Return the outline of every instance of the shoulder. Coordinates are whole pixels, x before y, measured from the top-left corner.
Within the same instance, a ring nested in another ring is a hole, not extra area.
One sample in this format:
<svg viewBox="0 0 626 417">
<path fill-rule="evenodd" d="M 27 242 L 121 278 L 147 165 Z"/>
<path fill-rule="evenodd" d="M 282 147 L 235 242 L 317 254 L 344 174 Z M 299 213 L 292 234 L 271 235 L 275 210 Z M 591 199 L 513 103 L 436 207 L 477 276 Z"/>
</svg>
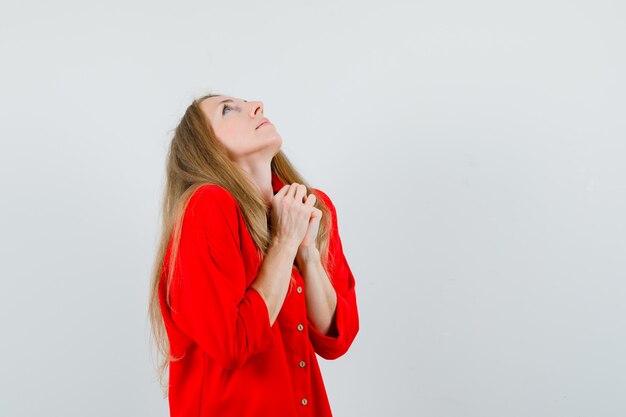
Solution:
<svg viewBox="0 0 626 417">
<path fill-rule="evenodd" d="M 217 220 L 226 220 L 234 225 L 237 221 L 238 209 L 238 204 L 236 200 L 228 190 L 216 184 L 203 184 L 193 191 L 190 197 L 185 210 L 185 216 L 199 219 L 204 222 L 211 222 Z"/>
<path fill-rule="evenodd" d="M 312 188 L 312 189 L 318 198 L 322 199 L 325 204 L 331 208 L 331 210 L 334 210 L 334 206 L 332 201 L 330 197 L 329 197 L 327 193 L 317 188 Z"/>
<path fill-rule="evenodd" d="M 238 205 L 235 199 L 229 191 L 219 185 L 207 183 L 199 186 L 192 194 L 189 198 L 188 207 L 194 206 L 209 207 L 214 207 L 219 206 L 225 208 Z"/>
</svg>

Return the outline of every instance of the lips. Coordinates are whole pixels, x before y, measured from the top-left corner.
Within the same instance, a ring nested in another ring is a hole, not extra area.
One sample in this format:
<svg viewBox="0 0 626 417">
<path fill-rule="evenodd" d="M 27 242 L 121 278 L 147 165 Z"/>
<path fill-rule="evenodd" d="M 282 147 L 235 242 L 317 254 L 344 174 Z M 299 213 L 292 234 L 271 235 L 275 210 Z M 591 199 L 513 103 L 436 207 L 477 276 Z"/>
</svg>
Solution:
<svg viewBox="0 0 626 417">
<path fill-rule="evenodd" d="M 256 128 L 257 129 L 264 125 L 268 123 L 270 123 L 269 119 L 265 118 L 263 118 L 261 122 Z"/>
</svg>

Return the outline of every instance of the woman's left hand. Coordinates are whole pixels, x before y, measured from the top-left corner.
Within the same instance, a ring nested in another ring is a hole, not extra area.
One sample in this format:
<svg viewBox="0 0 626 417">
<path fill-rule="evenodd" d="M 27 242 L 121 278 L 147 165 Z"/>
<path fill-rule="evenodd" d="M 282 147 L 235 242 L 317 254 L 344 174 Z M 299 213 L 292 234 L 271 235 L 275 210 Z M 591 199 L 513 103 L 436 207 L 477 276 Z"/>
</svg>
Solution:
<svg viewBox="0 0 626 417">
<path fill-rule="evenodd" d="M 316 246 L 315 241 L 318 233 L 320 221 L 324 212 L 314 207 L 313 206 L 307 230 L 303 239 L 297 250 L 296 259 L 297 263 L 301 265 L 306 262 L 319 258 L 319 252 Z M 310 194 L 307 198 L 316 198 L 314 194 Z"/>
</svg>

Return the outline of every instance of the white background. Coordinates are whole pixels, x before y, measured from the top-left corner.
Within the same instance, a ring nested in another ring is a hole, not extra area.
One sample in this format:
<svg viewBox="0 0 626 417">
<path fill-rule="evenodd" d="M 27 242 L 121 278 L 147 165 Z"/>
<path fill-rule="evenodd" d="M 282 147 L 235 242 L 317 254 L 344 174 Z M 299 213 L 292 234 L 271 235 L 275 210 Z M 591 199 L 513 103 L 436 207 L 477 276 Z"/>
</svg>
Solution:
<svg viewBox="0 0 626 417">
<path fill-rule="evenodd" d="M 626 415 L 626 79 L 626 8 L 623 1 L 522 1 L 339 2 L 257 1 L 253 2 L 69 1 L 32 2 L 0 0 L 0 184 L 1 188 L 0 407 L 1 416 L 168 416 L 168 408 L 157 383 L 151 355 L 147 307 L 150 269 L 156 249 L 166 150 L 174 128 L 191 99 L 211 91 L 265 103 L 265 111 L 283 137 L 283 149 L 312 186 L 326 191 L 336 204 L 344 249 L 356 280 L 361 329 L 348 354 L 332 362 L 319 358 L 335 416 L 553 417 Z"/>
</svg>

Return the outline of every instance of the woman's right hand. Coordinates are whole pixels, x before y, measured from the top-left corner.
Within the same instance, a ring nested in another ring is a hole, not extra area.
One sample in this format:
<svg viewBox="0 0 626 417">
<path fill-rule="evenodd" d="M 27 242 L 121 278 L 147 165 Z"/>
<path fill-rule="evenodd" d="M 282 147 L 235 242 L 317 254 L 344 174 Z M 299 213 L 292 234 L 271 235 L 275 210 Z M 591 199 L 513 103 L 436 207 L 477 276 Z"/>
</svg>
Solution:
<svg viewBox="0 0 626 417">
<path fill-rule="evenodd" d="M 279 242 L 293 248 L 294 250 L 298 248 L 304 237 L 308 228 L 309 221 L 314 207 L 315 198 L 306 198 L 306 186 L 296 183 L 284 185 L 272 198 L 271 203 L 271 221 L 273 234 L 272 239 L 273 242 Z"/>
</svg>

